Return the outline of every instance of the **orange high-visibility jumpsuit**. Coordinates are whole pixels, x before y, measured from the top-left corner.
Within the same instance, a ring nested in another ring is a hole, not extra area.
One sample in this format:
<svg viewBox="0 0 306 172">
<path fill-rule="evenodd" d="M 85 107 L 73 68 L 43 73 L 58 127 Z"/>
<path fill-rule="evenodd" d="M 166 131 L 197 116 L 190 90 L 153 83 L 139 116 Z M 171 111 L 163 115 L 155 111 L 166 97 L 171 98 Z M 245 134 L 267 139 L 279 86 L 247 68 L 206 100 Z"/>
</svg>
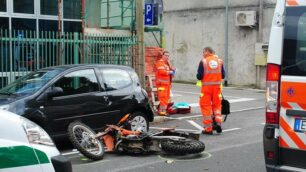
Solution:
<svg viewBox="0 0 306 172">
<path fill-rule="evenodd" d="M 221 126 L 222 122 L 221 107 L 221 97 L 222 99 L 221 93 L 222 71 L 222 67 L 223 63 L 221 59 L 220 59 L 215 55 L 212 54 L 202 59 L 204 74 L 202 80 L 202 84 L 200 100 L 199 104 L 200 104 L 201 111 L 203 116 L 203 121 L 204 129 L 206 132 L 210 132 L 213 130 L 212 121 L 213 123 L 212 116 L 213 115 L 214 115 L 216 123 Z"/>
<path fill-rule="evenodd" d="M 170 72 L 171 71 L 170 67 L 167 62 L 163 59 L 162 58 L 158 60 L 155 65 L 155 81 L 157 89 L 157 95 L 160 102 L 159 109 L 159 115 L 166 115 L 166 110 L 169 102 L 170 96 L 171 77 Z"/>
</svg>

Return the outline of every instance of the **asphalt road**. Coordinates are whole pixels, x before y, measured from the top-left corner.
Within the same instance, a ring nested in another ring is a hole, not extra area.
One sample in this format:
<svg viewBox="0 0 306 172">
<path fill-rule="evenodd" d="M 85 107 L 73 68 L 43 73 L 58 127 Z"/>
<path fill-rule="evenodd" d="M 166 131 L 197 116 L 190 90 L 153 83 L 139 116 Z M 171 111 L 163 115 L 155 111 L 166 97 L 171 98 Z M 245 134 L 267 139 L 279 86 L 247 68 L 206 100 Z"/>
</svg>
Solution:
<svg viewBox="0 0 306 172">
<path fill-rule="evenodd" d="M 106 153 L 103 160 L 94 162 L 87 159 L 78 153 L 70 150 L 63 150 L 62 153 L 71 159 L 73 164 L 73 170 L 76 172 L 98 172 L 102 171 L 117 172 L 121 171 L 140 172 L 176 172 L 180 171 L 185 172 L 191 171 L 196 172 L 265 172 L 262 141 L 262 134 L 264 123 L 264 105 L 265 103 L 264 92 L 260 90 L 230 88 L 228 87 L 223 90 L 224 97 L 231 102 L 231 114 L 223 125 L 223 133 L 210 136 L 205 135 L 201 135 L 200 140 L 204 142 L 206 146 L 205 150 L 202 154 L 190 157 L 168 157 L 164 155 L 155 154 L 138 156 L 126 155 L 119 155 L 112 153 Z M 166 121 L 158 123 L 152 123 L 150 126 L 152 130 L 165 127 L 173 127 L 184 130 L 192 130 L 200 131 L 202 124 L 202 119 L 200 114 L 200 110 L 198 106 L 199 88 L 192 85 L 178 84 L 174 84 L 173 89 L 173 98 L 174 102 L 189 102 L 192 106 L 192 113 L 181 115 L 171 115 Z"/>
</svg>

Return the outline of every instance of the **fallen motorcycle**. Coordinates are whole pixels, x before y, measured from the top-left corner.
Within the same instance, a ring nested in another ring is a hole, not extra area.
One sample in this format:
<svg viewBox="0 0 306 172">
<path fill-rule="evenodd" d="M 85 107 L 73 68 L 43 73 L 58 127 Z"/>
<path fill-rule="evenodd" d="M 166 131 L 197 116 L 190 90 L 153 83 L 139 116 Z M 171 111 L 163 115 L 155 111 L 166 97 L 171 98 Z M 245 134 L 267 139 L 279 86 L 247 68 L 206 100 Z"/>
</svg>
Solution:
<svg viewBox="0 0 306 172">
<path fill-rule="evenodd" d="M 173 128 L 159 130 L 155 132 L 151 132 L 145 133 L 146 132 L 133 131 L 125 129 L 129 123 L 129 115 L 125 115 L 119 122 L 117 125 L 107 125 L 105 130 L 96 134 L 91 128 L 84 124 L 80 122 L 74 122 L 69 125 L 68 130 L 69 139 L 76 149 L 89 159 L 95 160 L 99 160 L 103 158 L 105 151 L 105 146 L 107 151 L 111 151 L 120 153 L 139 154 L 143 154 L 151 152 L 162 152 L 167 154 L 178 155 L 194 154 L 198 153 L 203 152 L 205 148 L 205 144 L 199 140 L 200 133 L 195 133 L 182 131 L 178 131 Z"/>
</svg>

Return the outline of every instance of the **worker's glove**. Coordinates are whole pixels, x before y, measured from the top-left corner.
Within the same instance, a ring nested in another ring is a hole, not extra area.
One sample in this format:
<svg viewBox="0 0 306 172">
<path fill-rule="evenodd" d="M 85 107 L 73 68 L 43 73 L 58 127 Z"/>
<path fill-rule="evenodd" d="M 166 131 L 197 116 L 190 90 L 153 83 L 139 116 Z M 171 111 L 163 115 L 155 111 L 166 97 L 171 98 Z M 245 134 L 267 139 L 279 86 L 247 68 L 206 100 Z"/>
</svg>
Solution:
<svg viewBox="0 0 306 172">
<path fill-rule="evenodd" d="M 175 75 L 176 71 L 175 73 L 175 70 L 171 70 L 170 73 L 170 75 Z"/>
</svg>

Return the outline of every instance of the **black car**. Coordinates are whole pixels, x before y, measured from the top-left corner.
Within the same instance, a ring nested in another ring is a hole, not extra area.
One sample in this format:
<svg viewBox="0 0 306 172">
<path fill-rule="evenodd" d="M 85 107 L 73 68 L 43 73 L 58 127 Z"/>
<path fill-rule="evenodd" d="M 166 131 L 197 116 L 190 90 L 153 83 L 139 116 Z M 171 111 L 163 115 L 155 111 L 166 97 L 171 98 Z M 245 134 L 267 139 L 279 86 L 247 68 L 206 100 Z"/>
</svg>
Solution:
<svg viewBox="0 0 306 172">
<path fill-rule="evenodd" d="M 70 123 L 75 121 L 79 121 L 83 122 L 97 131 L 107 124 L 116 124 L 122 116 L 129 113 L 133 116 L 130 129 L 144 131 L 148 130 L 149 122 L 153 121 L 153 113 L 148 102 L 147 93 L 142 89 L 137 75 L 132 68 L 124 66 L 114 65 L 68 65 L 66 66 L 58 66 L 41 69 L 30 73 L 18 79 L 0 90 L 0 109 L 7 110 L 23 116 L 42 126 L 51 136 L 54 139 L 65 137 L 67 132 L 67 128 Z"/>
</svg>

